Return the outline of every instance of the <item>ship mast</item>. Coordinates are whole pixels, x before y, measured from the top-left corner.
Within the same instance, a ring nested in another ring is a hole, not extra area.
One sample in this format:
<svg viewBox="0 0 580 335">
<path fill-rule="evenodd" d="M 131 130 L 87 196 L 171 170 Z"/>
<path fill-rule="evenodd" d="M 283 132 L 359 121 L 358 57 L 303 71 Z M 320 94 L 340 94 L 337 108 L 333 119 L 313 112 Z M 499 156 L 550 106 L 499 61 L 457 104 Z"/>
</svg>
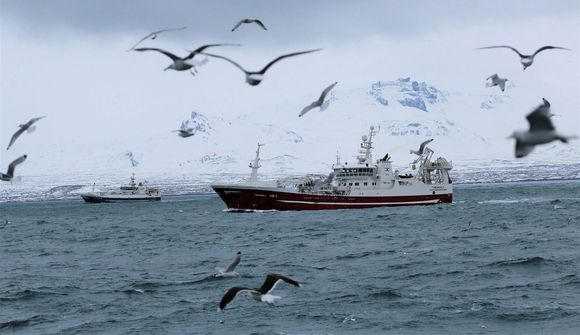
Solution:
<svg viewBox="0 0 580 335">
<path fill-rule="evenodd" d="M 365 135 L 362 136 L 362 141 L 360 151 L 359 151 L 361 155 L 357 156 L 358 163 L 361 164 L 365 163 L 370 164 L 372 164 L 372 149 L 373 149 L 372 145 L 372 141 L 373 137 L 376 133 L 374 130 L 374 126 L 370 126 L 370 129 L 368 137 Z"/>
<path fill-rule="evenodd" d="M 262 144 L 258 143 L 255 159 L 249 163 L 249 166 L 252 170 L 249 182 L 257 182 L 258 178 L 258 170 L 261 166 L 259 163 L 260 159 L 259 155 L 260 151 L 260 147 L 264 145 L 265 144 Z"/>
</svg>

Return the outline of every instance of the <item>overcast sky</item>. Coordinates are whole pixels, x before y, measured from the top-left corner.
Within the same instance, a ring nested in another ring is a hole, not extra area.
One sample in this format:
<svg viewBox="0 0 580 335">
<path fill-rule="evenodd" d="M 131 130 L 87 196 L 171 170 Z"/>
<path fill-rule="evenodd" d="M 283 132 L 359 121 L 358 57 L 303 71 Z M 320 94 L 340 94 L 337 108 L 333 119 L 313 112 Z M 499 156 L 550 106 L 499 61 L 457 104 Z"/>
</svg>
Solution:
<svg viewBox="0 0 580 335">
<path fill-rule="evenodd" d="M 50 115 L 43 122 L 43 136 L 27 139 L 41 141 L 45 145 L 66 145 L 72 142 L 94 141 L 105 133 L 110 137 L 140 134 L 155 125 L 164 131 L 174 128 L 194 109 L 210 114 L 227 116 L 258 109 L 270 109 L 295 97 L 309 96 L 338 79 L 342 88 L 365 86 L 376 80 L 392 80 L 406 75 L 450 91 L 485 92 L 483 80 L 492 73 L 504 73 L 530 96 L 530 106 L 536 105 L 542 96 L 552 97 L 562 110 L 565 126 L 577 133 L 580 107 L 580 1 L 416 1 L 217 1 L 27 0 L 0 0 L 0 145 L 5 148 L 16 125 L 38 115 Z M 250 69 L 259 69 L 279 54 L 321 47 L 323 51 L 277 64 L 260 86 L 251 87 L 244 83 L 242 74 L 230 65 L 214 60 L 200 69 L 198 76 L 162 70 L 171 62 L 164 55 L 125 51 L 140 38 L 155 30 L 186 25 L 186 30 L 162 34 L 154 41 L 145 41 L 142 46 L 160 47 L 180 54 L 205 43 L 242 43 L 242 47 L 215 48 L 214 52 L 232 57 Z M 474 48 L 507 43 L 529 54 L 542 45 L 557 45 L 571 48 L 573 52 L 553 51 L 539 56 L 533 66 L 524 72 L 515 54 L 508 50 L 481 51 Z M 267 33 L 254 26 L 243 26 L 233 33 L 231 29 L 238 20 L 247 17 L 260 18 L 268 28 Z M 2 166 L 16 154 L 0 150 Z M 524 115 L 530 110 L 522 109 L 519 113 Z"/>
</svg>

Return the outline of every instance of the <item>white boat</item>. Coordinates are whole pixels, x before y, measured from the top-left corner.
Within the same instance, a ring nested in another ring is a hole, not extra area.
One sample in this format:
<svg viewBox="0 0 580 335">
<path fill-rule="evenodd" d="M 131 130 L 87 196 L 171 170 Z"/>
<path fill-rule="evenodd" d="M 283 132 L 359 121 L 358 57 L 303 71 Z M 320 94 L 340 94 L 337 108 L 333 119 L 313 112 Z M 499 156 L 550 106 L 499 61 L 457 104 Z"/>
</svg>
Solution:
<svg viewBox="0 0 580 335">
<path fill-rule="evenodd" d="M 93 187 L 93 191 L 85 194 L 81 194 L 81 197 L 88 203 L 116 202 L 137 201 L 157 201 L 161 200 L 160 190 L 158 188 L 148 187 L 146 182 L 139 182 L 137 185 L 133 174 L 128 185 L 120 186 L 119 191 L 99 192 L 94 192 L 94 184 Z"/>
<path fill-rule="evenodd" d="M 392 206 L 427 205 L 452 202 L 453 188 L 449 172 L 453 165 L 443 157 L 433 158 L 433 151 L 426 146 L 431 140 L 423 142 L 419 151 L 410 151 L 416 158 L 410 163 L 413 173 L 403 174 L 393 168 L 388 154 L 380 160 L 373 160 L 372 155 L 374 128 L 371 126 L 369 136 L 363 135 L 357 165 L 341 164 L 339 158 L 329 176 L 307 176 L 300 180 L 279 180 L 274 183 L 262 182 L 257 179 L 257 171 L 259 167 L 259 143 L 255 159 L 250 165 L 252 172 L 249 181 L 237 184 L 217 184 L 211 186 L 231 210 L 312 210 L 358 208 Z"/>
</svg>

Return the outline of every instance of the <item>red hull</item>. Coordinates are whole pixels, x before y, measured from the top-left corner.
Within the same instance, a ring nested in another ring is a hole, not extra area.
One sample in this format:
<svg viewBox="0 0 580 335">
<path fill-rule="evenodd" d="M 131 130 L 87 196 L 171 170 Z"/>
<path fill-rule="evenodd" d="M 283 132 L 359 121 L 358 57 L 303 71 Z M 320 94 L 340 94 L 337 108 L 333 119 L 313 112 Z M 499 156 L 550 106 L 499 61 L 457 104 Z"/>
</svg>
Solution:
<svg viewBox="0 0 580 335">
<path fill-rule="evenodd" d="M 341 209 L 364 208 L 392 206 L 427 205 L 441 203 L 452 203 L 452 193 L 425 195 L 401 196 L 341 196 L 312 194 L 289 192 L 284 192 L 265 189 L 248 188 L 231 186 L 219 186 L 211 186 L 231 210 L 318 210 Z"/>
</svg>

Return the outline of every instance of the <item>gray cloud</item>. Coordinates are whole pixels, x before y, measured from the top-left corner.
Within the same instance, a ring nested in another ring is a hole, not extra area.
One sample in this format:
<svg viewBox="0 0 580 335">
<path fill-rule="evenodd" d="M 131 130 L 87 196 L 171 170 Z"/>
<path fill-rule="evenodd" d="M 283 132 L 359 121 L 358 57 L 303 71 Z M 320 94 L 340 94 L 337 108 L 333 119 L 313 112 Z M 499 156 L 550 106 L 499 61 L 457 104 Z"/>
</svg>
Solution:
<svg viewBox="0 0 580 335">
<path fill-rule="evenodd" d="M 103 37 L 133 35 L 137 37 L 157 29 L 185 25 L 189 27 L 188 31 L 172 34 L 170 38 L 185 40 L 234 40 L 242 42 L 258 41 L 269 44 L 281 44 L 302 41 L 309 43 L 350 41 L 376 35 L 382 35 L 401 39 L 445 29 L 455 29 L 478 24 L 500 25 L 510 22 L 554 15 L 579 15 L 580 4 L 577 0 L 559 1 L 506 1 L 502 0 L 476 1 L 449 0 L 444 2 L 423 0 L 409 1 L 388 1 L 374 0 L 357 2 L 353 1 L 321 0 L 276 1 L 260 0 L 240 1 L 208 0 L 191 1 L 183 0 L 160 1 L 148 0 L 143 1 L 93 0 L 84 1 L 62 0 L 2 0 L 2 21 L 15 26 L 35 38 L 45 38 L 58 37 L 60 32 Z M 234 33 L 229 32 L 235 22 L 244 17 L 257 17 L 262 19 L 269 28 L 268 33 L 247 26 Z"/>
</svg>

